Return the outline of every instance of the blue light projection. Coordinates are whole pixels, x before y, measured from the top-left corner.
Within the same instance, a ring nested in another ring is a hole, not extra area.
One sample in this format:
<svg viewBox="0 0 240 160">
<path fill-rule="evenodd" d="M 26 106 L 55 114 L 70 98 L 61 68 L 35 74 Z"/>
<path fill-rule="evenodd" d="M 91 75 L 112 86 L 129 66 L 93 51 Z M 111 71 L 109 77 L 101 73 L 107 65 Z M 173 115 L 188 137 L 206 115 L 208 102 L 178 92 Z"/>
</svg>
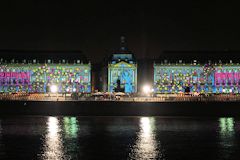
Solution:
<svg viewBox="0 0 240 160">
<path fill-rule="evenodd" d="M 129 69 L 125 69 L 121 74 L 121 81 L 125 84 L 124 89 L 125 87 L 125 92 L 130 93 L 134 92 L 134 89 L 132 85 L 133 74 L 133 70 Z"/>
<path fill-rule="evenodd" d="M 136 78 L 137 69 L 135 65 L 136 64 L 129 64 L 125 62 L 119 62 L 121 63 L 111 64 L 109 66 L 109 72 L 108 91 L 110 92 L 114 92 L 114 89 L 117 88 L 117 81 L 120 80 L 120 87 L 123 88 L 124 92 L 128 93 L 132 93 L 136 92 L 137 83 Z"/>
</svg>

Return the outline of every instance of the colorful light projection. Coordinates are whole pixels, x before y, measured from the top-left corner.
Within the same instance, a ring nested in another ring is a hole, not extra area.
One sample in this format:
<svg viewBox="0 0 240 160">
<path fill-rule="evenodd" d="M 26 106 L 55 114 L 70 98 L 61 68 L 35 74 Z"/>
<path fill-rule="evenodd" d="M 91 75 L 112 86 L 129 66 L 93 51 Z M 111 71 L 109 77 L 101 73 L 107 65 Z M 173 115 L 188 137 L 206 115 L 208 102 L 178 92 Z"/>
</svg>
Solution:
<svg viewBox="0 0 240 160">
<path fill-rule="evenodd" d="M 14 78 L 19 79 L 17 78 L 24 79 L 29 79 L 30 81 L 30 76 L 29 72 L 0 72 L 0 78 L 5 78 L 3 79 L 8 78 Z"/>
<path fill-rule="evenodd" d="M 124 92 L 128 93 L 132 93 L 137 92 L 137 68 L 136 64 L 130 64 L 126 62 L 118 62 L 120 63 L 113 64 L 109 64 L 108 69 L 108 91 L 110 92 L 114 92 L 117 87 L 117 81 L 120 80 L 120 87 L 124 89 Z"/>
<path fill-rule="evenodd" d="M 215 66 L 207 64 L 203 66 L 197 65 L 164 65 L 154 64 L 154 89 L 156 93 L 175 93 L 184 92 L 187 87 L 190 88 L 190 92 L 209 93 L 240 93 L 240 88 L 239 86 L 240 82 L 240 66 L 225 66 L 219 65 Z"/>
<path fill-rule="evenodd" d="M 24 66 L 20 67 L 16 66 L 11 66 L 4 65 L 0 66 L 0 91 L 3 92 L 14 92 L 23 91 L 27 90 L 27 89 L 30 84 L 31 77 L 31 73 L 28 67 Z"/>
<path fill-rule="evenodd" d="M 219 66 L 216 68 L 215 77 L 215 84 L 219 90 L 218 92 L 231 93 L 240 93 L 240 67 L 238 66 Z"/>
<path fill-rule="evenodd" d="M 194 91 L 199 91 L 203 90 L 205 81 L 204 74 L 202 71 L 201 67 L 195 66 L 196 67 L 180 66 L 160 66 L 154 65 L 154 84 L 155 92 L 160 93 L 175 93 L 184 92 L 185 87 L 189 87 Z"/>
<path fill-rule="evenodd" d="M 59 64 L 48 64 L 42 65 L 38 64 L 34 65 L 22 64 L 16 64 L 14 65 L 2 66 L 0 72 L 0 92 L 17 92 L 21 91 L 30 92 L 45 93 L 50 91 L 50 86 L 54 84 L 57 86 L 59 93 L 72 92 L 84 92 L 88 93 L 91 92 L 91 69 L 90 64 L 76 64 L 72 65 L 64 64 L 63 65 Z"/>
</svg>

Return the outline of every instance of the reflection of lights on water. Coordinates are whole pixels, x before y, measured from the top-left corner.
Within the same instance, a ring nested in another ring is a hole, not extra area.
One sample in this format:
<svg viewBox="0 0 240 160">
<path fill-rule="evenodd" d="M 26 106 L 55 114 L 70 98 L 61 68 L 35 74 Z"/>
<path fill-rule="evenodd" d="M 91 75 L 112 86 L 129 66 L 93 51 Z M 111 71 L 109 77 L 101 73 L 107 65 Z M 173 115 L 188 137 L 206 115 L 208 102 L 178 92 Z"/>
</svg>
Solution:
<svg viewBox="0 0 240 160">
<path fill-rule="evenodd" d="M 1 141 L 2 137 L 2 132 L 1 119 L 0 122 L 0 148 L 4 148 L 1 146 L 3 145 Z"/>
<path fill-rule="evenodd" d="M 64 117 L 63 120 L 63 127 L 64 135 L 63 133 L 65 140 L 65 146 L 64 144 L 65 152 L 67 153 L 71 153 L 71 159 L 79 159 L 78 155 L 79 149 L 78 140 L 77 140 L 79 128 L 78 123 L 78 121 L 76 117 Z"/>
<path fill-rule="evenodd" d="M 47 127 L 47 133 L 45 138 L 44 151 L 43 156 L 42 154 L 42 159 L 46 160 L 49 159 L 57 159 L 59 160 L 64 159 L 63 146 L 60 131 L 61 131 L 59 125 L 59 120 L 55 117 L 50 117 L 48 118 Z"/>
<path fill-rule="evenodd" d="M 159 154 L 160 150 L 158 150 L 158 145 L 155 136 L 156 136 L 155 129 L 155 119 L 153 118 L 144 117 L 140 119 L 140 131 L 137 136 L 138 136 L 135 144 L 132 149 L 131 153 L 130 154 L 130 159 L 152 159 L 161 158 L 161 156 L 164 154 Z M 160 157 L 158 157 L 159 155 Z"/>
<path fill-rule="evenodd" d="M 74 138 L 77 137 L 77 133 L 79 129 L 78 126 L 76 117 L 64 117 L 64 129 L 67 136 L 74 137 Z"/>
<path fill-rule="evenodd" d="M 1 119 L 0 121 L 0 138 L 1 140 L 2 132 Z"/>
<path fill-rule="evenodd" d="M 234 132 L 234 118 L 220 118 L 219 121 L 220 133 L 223 134 L 230 134 Z"/>
<path fill-rule="evenodd" d="M 232 147 L 235 145 L 235 139 L 234 118 L 219 118 L 219 136 L 220 140 L 219 142 L 219 146 L 222 151 L 221 152 L 221 159 L 229 159 L 229 155 L 230 157 L 232 153 L 231 148 Z"/>
<path fill-rule="evenodd" d="M 150 125 L 152 125 L 150 123 L 150 119 L 146 117 L 144 117 L 140 119 L 140 124 L 143 135 L 144 136 L 146 136 L 147 137 L 151 135 L 151 130 L 152 132 L 151 128 L 152 129 Z"/>
<path fill-rule="evenodd" d="M 0 121 L 0 136 L 2 132 L 1 120 Z"/>
<path fill-rule="evenodd" d="M 59 128 L 58 124 L 59 126 L 58 122 L 59 123 L 57 118 L 53 117 L 49 117 L 48 124 L 47 122 L 48 126 L 48 132 L 50 137 L 54 137 L 57 133 L 59 129 Z"/>
</svg>

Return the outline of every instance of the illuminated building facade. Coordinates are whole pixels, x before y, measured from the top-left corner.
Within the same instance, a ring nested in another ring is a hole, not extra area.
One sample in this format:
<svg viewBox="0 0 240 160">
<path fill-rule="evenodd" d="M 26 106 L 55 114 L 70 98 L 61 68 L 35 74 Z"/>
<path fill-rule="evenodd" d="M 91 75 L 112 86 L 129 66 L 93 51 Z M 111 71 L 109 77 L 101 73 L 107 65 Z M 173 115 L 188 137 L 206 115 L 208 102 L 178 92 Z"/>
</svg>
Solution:
<svg viewBox="0 0 240 160">
<path fill-rule="evenodd" d="M 49 59 L 43 63 L 39 63 L 38 59 L 28 60 L 24 60 L 20 63 L 14 61 L 8 62 L 1 58 L 0 73 L 0 92 L 9 92 L 11 93 L 16 92 L 45 93 L 50 92 L 50 86 L 54 85 L 57 86 L 58 93 L 69 93 L 76 92 L 87 93 L 91 92 L 91 63 L 84 63 L 80 60 L 76 60 L 72 63 L 68 63 L 67 61 L 63 59 L 58 61 L 58 63 L 54 63 L 54 61 Z"/>
<path fill-rule="evenodd" d="M 185 64 L 180 59 L 179 63 L 173 64 L 167 63 L 167 62 L 159 64 L 154 63 L 154 87 L 155 93 L 174 93 L 185 92 L 187 87 L 190 92 L 209 93 L 240 93 L 240 68 L 239 64 L 233 64 L 231 60 L 230 63 L 226 64 L 218 63 L 213 64 L 209 62 L 210 63 L 204 64 L 200 64 L 195 61 L 190 64 Z"/>
<path fill-rule="evenodd" d="M 125 45 L 125 42 L 124 37 L 121 37 L 121 46 L 120 51 L 113 53 L 111 57 L 110 61 L 108 65 L 108 92 L 118 92 L 133 93 L 137 92 L 137 64 L 134 55 L 129 51 Z"/>
</svg>

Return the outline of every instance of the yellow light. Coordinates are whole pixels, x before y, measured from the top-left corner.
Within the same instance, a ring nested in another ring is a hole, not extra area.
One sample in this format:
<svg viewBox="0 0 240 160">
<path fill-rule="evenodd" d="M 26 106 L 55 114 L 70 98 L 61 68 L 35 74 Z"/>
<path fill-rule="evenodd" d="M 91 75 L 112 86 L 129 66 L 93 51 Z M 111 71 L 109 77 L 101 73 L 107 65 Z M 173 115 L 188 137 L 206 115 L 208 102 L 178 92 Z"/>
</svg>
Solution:
<svg viewBox="0 0 240 160">
<path fill-rule="evenodd" d="M 145 94 L 149 94 L 151 91 L 151 89 L 149 85 L 144 85 L 143 87 L 143 91 Z"/>
</svg>

